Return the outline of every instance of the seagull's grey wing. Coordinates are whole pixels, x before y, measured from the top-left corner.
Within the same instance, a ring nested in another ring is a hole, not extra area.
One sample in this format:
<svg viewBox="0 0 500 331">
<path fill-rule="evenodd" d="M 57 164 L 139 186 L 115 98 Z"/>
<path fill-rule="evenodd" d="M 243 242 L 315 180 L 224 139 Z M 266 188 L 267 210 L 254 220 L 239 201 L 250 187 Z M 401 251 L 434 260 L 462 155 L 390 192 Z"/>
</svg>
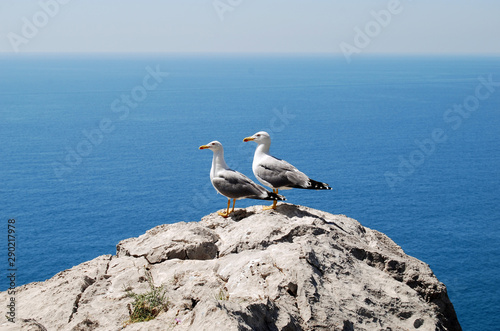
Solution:
<svg viewBox="0 0 500 331">
<path fill-rule="evenodd" d="M 248 198 L 259 199 L 264 199 L 268 198 L 268 191 L 263 187 L 254 183 L 250 178 L 236 171 L 227 169 L 219 172 L 216 177 L 213 178 L 212 182 L 215 188 L 223 195 L 232 199 Z"/>
<path fill-rule="evenodd" d="M 267 157 L 259 163 L 255 170 L 255 176 L 261 180 L 271 184 L 271 187 L 278 188 L 303 188 L 307 186 L 309 182 L 308 176 L 301 172 L 295 167 L 286 161 L 271 156 Z"/>
</svg>

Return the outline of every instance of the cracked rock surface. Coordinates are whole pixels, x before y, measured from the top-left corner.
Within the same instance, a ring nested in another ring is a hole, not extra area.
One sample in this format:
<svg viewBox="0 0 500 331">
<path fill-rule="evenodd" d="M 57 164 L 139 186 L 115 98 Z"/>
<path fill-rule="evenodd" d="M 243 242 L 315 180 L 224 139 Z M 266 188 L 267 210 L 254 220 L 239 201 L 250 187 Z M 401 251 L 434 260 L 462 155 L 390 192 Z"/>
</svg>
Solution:
<svg viewBox="0 0 500 331">
<path fill-rule="evenodd" d="M 135 238 L 126 239 L 117 245 L 117 255 L 101 256 L 62 272 L 44 282 L 27 284 L 17 289 L 17 322 L 0 324 L 1 330 L 282 330 L 461 330 L 453 306 L 448 298 L 445 285 L 438 281 L 427 264 L 405 254 L 402 249 L 384 234 L 364 227 L 351 218 L 291 204 L 280 204 L 275 211 L 263 211 L 261 205 L 238 210 L 226 220 L 214 213 L 204 217 L 200 222 L 180 223 L 158 226 Z M 156 286 L 162 285 L 167 289 L 168 308 L 151 321 L 125 325 L 129 317 L 128 305 L 134 300 L 126 295 L 126 288 L 140 294 L 149 290 L 146 273 L 150 274 Z M 0 302 L 7 303 L 7 292 L 1 292 Z"/>
</svg>

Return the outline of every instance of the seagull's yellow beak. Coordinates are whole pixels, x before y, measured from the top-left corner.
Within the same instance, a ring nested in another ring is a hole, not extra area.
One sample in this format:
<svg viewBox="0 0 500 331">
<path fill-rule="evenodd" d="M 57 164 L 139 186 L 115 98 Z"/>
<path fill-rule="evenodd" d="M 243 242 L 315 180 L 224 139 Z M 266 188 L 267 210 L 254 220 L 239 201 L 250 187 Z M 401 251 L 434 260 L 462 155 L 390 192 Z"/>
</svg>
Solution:
<svg viewBox="0 0 500 331">
<path fill-rule="evenodd" d="M 211 148 L 207 145 L 203 145 L 199 147 L 200 150 L 207 149 Z"/>
<path fill-rule="evenodd" d="M 243 139 L 244 142 L 253 141 L 256 139 L 252 137 L 247 137 Z"/>
</svg>

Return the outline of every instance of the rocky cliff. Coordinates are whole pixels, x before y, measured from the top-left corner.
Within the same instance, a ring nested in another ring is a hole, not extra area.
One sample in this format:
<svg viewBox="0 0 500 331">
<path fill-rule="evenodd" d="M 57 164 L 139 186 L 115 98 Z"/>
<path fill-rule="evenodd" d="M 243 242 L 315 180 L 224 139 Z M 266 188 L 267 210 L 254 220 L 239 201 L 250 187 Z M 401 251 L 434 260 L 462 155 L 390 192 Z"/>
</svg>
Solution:
<svg viewBox="0 0 500 331">
<path fill-rule="evenodd" d="M 117 245 L 117 254 L 101 256 L 59 273 L 45 282 L 27 284 L 16 289 L 17 313 L 16 323 L 1 321 L 1 330 L 191 330 L 461 330 L 445 286 L 436 279 L 428 265 L 404 253 L 402 249 L 384 234 L 364 227 L 354 219 L 296 205 L 283 204 L 273 211 L 262 211 L 261 205 L 238 210 L 227 220 L 213 213 L 196 222 L 160 225 L 135 238 L 124 240 Z M 146 293 L 154 288 L 163 293 L 165 300 L 155 319 L 146 322 L 130 323 L 135 298 L 129 293 Z M 0 298 L 4 308 L 9 300 L 7 292 L 2 292 Z"/>
</svg>

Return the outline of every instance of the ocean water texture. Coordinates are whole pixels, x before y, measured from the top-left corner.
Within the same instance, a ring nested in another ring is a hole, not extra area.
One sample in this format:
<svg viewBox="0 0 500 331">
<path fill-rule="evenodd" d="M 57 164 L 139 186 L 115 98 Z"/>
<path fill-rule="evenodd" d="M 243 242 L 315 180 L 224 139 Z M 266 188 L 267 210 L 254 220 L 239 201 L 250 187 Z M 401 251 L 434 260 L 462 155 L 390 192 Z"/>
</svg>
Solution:
<svg viewBox="0 0 500 331">
<path fill-rule="evenodd" d="M 225 207 L 227 200 L 216 193 L 208 180 L 212 155 L 197 148 L 215 139 L 223 143 L 227 165 L 253 178 L 251 162 L 256 144 L 242 142 L 243 138 L 263 129 L 272 135 L 271 153 L 292 163 L 313 178 L 328 183 L 333 191 L 285 190 L 288 202 L 354 217 L 364 225 L 387 234 L 409 254 L 427 262 L 441 282 L 445 283 L 464 330 L 495 330 L 500 323 L 496 308 L 500 306 L 499 277 L 500 219 L 500 85 L 486 81 L 500 82 L 500 58 L 487 57 L 358 57 L 349 64 L 341 57 L 316 56 L 114 55 L 26 55 L 1 57 L 0 68 L 0 190 L 3 258 L 0 290 L 7 290 L 7 219 L 16 219 L 17 285 L 48 279 L 56 273 L 103 254 L 113 254 L 118 241 L 139 235 L 158 224 L 199 220 L 202 216 Z M 245 199 L 236 203 L 236 209 L 264 202 Z"/>
</svg>

